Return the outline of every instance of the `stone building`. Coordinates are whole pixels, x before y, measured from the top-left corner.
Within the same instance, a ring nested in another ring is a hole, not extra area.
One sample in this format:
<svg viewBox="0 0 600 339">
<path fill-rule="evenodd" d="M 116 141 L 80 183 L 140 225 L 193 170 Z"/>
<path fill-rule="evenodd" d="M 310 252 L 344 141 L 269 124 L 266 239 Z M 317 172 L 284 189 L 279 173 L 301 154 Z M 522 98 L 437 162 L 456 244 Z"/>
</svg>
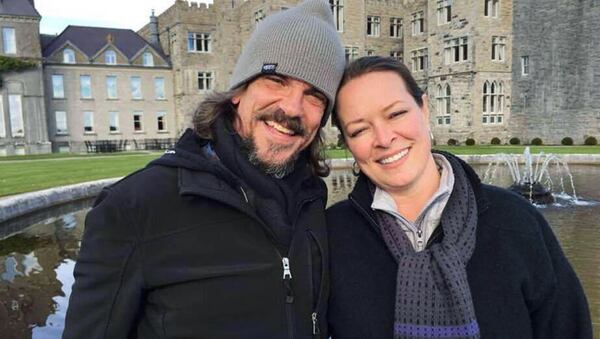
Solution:
<svg viewBox="0 0 600 339">
<path fill-rule="evenodd" d="M 131 30 L 93 27 L 68 26 L 62 33 L 44 44 L 44 80 L 48 118 L 48 132 L 55 152 L 112 151 L 145 148 L 164 148 L 170 145 L 177 134 L 174 97 L 172 86 L 174 74 L 168 58 L 162 52 L 161 47 L 150 43 Z"/>
<path fill-rule="evenodd" d="M 600 0 L 572 1 L 550 0 L 540 2 L 529 0 L 515 0 L 513 33 L 514 42 L 512 66 L 513 90 L 512 118 L 509 124 L 510 134 L 524 141 L 529 141 L 533 138 L 541 138 L 545 144 L 559 144 L 564 137 L 572 138 L 575 144 L 582 144 L 587 137 L 594 136 L 597 140 L 600 135 L 600 26 Z"/>
<path fill-rule="evenodd" d="M 335 22 L 344 43 L 348 60 L 367 55 L 379 55 L 393 57 L 403 61 L 411 70 L 422 87 L 427 90 L 430 99 L 431 121 L 437 141 L 445 144 L 451 138 L 463 143 L 466 138 L 473 138 L 481 143 L 489 143 L 494 136 L 506 141 L 511 102 L 511 86 L 512 0 L 427 1 L 423 0 L 364 0 L 360 1 L 330 0 Z M 267 15 L 294 5 L 300 1 L 263 0 L 235 1 L 215 0 L 213 6 L 177 0 L 172 7 L 151 20 L 157 23 L 160 43 L 173 64 L 178 125 L 180 131 L 190 124 L 194 110 L 209 90 L 226 90 L 237 57 L 254 27 Z M 338 131 L 329 124 L 325 131 L 329 142 L 336 142 Z M 152 24 L 148 24 L 138 32 L 150 40 Z"/>
<path fill-rule="evenodd" d="M 0 156 L 19 154 L 42 153 L 50 152 L 50 145 L 47 134 L 43 87 L 42 58 L 39 31 L 40 16 L 34 7 L 33 0 L 0 0 L 0 25 L 2 32 L 2 38 L 0 42 L 0 56 L 35 62 L 36 67 L 18 72 L 1 72 L 2 81 L 0 91 Z"/>
</svg>

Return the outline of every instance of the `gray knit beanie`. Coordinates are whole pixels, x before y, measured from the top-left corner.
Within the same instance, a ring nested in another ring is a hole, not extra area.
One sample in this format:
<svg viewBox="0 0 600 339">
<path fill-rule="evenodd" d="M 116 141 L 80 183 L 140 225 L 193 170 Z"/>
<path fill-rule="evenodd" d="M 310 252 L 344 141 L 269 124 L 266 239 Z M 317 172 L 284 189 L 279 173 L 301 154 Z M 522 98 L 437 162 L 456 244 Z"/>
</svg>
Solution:
<svg viewBox="0 0 600 339">
<path fill-rule="evenodd" d="M 321 125 L 325 124 L 333 108 L 338 86 L 344 71 L 345 63 L 344 50 L 333 20 L 333 16 L 328 2 L 323 0 L 307 0 L 297 6 L 266 17 L 263 21 L 259 23 L 246 44 L 238 60 L 230 82 L 230 89 L 235 89 L 260 74 L 279 74 L 289 76 L 309 83 L 328 97 L 328 106 L 324 114 Z"/>
</svg>

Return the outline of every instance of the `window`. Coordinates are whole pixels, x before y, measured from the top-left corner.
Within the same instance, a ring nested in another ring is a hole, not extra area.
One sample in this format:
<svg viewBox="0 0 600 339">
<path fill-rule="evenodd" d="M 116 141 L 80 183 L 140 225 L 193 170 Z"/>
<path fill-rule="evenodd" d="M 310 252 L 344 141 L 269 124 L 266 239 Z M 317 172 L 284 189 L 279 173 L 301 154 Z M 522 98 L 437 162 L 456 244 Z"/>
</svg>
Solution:
<svg viewBox="0 0 600 339">
<path fill-rule="evenodd" d="M 142 95 L 141 78 L 138 76 L 131 76 L 130 79 L 131 93 L 132 99 L 142 99 Z"/>
<path fill-rule="evenodd" d="M 3 50 L 5 54 L 15 54 L 17 53 L 16 46 L 15 29 L 11 27 L 3 27 L 2 29 L 3 41 Z"/>
<path fill-rule="evenodd" d="M 158 77 L 154 79 L 155 99 L 159 100 L 163 100 L 166 99 L 165 92 L 164 83 L 165 85 L 164 78 L 160 77 Z"/>
<path fill-rule="evenodd" d="M 86 99 L 91 99 L 92 97 L 91 84 L 91 76 L 89 75 L 81 75 L 80 78 L 80 92 L 81 98 Z"/>
<path fill-rule="evenodd" d="M 529 75 L 529 56 L 522 56 L 521 59 L 521 63 L 522 75 L 525 76 Z"/>
<path fill-rule="evenodd" d="M 444 56 L 444 62 L 446 65 L 454 63 L 462 62 L 468 60 L 468 37 L 462 37 L 460 38 L 456 38 L 445 41 Z"/>
<path fill-rule="evenodd" d="M 503 83 L 495 81 L 492 82 L 486 81 L 483 88 L 483 107 L 482 122 L 485 124 L 499 124 L 503 122 L 504 93 Z"/>
<path fill-rule="evenodd" d="M 1 94 L 0 97 L 0 138 L 5 138 L 6 136 L 6 128 L 4 115 L 4 111 L 3 98 Z"/>
<path fill-rule="evenodd" d="M 112 133 L 118 133 L 120 129 L 119 126 L 119 113 L 115 111 L 111 111 L 110 113 L 109 111 L 109 132 Z"/>
<path fill-rule="evenodd" d="M 157 131 L 162 132 L 163 132 L 167 131 L 166 118 L 166 112 L 157 112 L 156 116 L 157 126 Z"/>
<path fill-rule="evenodd" d="M 94 121 L 93 112 L 89 111 L 85 111 L 83 112 L 84 116 L 84 134 L 89 133 L 93 133 L 94 131 Z"/>
<path fill-rule="evenodd" d="M 489 17 L 497 18 L 498 17 L 499 9 L 499 0 L 484 0 L 484 16 Z"/>
<path fill-rule="evenodd" d="M 254 20 L 255 24 L 257 24 L 263 20 L 266 16 L 266 15 L 263 9 L 260 9 L 254 12 Z"/>
<path fill-rule="evenodd" d="M 331 0 L 329 1 L 333 15 L 336 28 L 338 32 L 343 32 L 344 23 L 343 8 L 344 7 L 343 0 Z"/>
<path fill-rule="evenodd" d="M 421 49 L 415 50 L 411 52 L 412 68 L 413 72 L 426 70 L 428 67 L 428 53 L 427 48 L 425 48 Z"/>
<path fill-rule="evenodd" d="M 107 50 L 105 53 L 105 64 L 110 65 L 116 65 L 117 63 L 116 52 L 112 50 Z"/>
<path fill-rule="evenodd" d="M 63 75 L 52 75 L 52 82 L 53 98 L 61 99 L 64 98 L 64 80 Z"/>
<path fill-rule="evenodd" d="M 75 53 L 73 49 L 69 48 L 65 48 L 63 51 L 63 63 L 73 64 L 76 62 L 75 57 Z"/>
<path fill-rule="evenodd" d="M 371 49 L 367 49 L 366 51 L 366 55 L 369 56 L 374 56 L 375 54 L 375 50 Z"/>
<path fill-rule="evenodd" d="M 451 119 L 450 115 L 451 111 L 451 91 L 450 87 L 447 83 L 445 86 L 438 85 L 436 99 L 437 125 L 448 125 L 451 123 Z"/>
<path fill-rule="evenodd" d="M 425 12 L 422 11 L 414 13 L 411 15 L 412 35 L 415 36 L 424 33 L 425 26 L 424 25 L 424 13 Z"/>
<path fill-rule="evenodd" d="M 347 62 L 351 61 L 357 58 L 358 58 L 358 47 L 354 47 L 348 46 L 346 47 L 345 48 L 345 57 Z"/>
<path fill-rule="evenodd" d="M 451 0 L 438 0 L 437 5 L 437 19 L 438 25 L 441 25 L 446 24 L 451 22 Z"/>
<path fill-rule="evenodd" d="M 152 53 L 148 52 L 145 52 L 143 55 L 143 66 L 149 67 L 153 67 L 154 65 L 154 59 Z"/>
<path fill-rule="evenodd" d="M 492 60 L 497 61 L 505 61 L 506 38 L 507 37 L 493 36 L 492 38 L 492 43 L 491 56 Z"/>
<path fill-rule="evenodd" d="M 133 123 L 134 131 L 137 132 L 142 132 L 143 130 L 143 113 L 141 112 L 134 112 L 133 115 Z"/>
<path fill-rule="evenodd" d="M 198 89 L 202 91 L 207 91 L 212 89 L 212 88 L 213 79 L 212 72 L 198 72 Z"/>
<path fill-rule="evenodd" d="M 22 110 L 22 99 L 21 95 L 17 94 L 10 94 L 9 97 L 9 114 L 11 129 L 11 135 L 14 137 L 24 137 L 24 126 Z"/>
<path fill-rule="evenodd" d="M 380 34 L 380 24 L 381 18 L 378 16 L 367 16 L 367 36 L 378 37 Z"/>
<path fill-rule="evenodd" d="M 55 111 L 56 135 L 64 135 L 68 134 L 67 117 L 66 112 L 64 111 Z"/>
<path fill-rule="evenodd" d="M 206 53 L 211 52 L 211 39 L 210 34 L 206 33 L 188 33 L 188 52 L 201 52 Z"/>
<path fill-rule="evenodd" d="M 399 51 L 391 51 L 390 53 L 390 57 L 397 60 L 401 62 L 403 62 L 403 52 Z"/>
<path fill-rule="evenodd" d="M 118 97 L 117 84 L 117 77 L 115 76 L 107 76 L 106 78 L 107 98 L 110 99 L 115 99 Z"/>
<path fill-rule="evenodd" d="M 390 18 L 390 37 L 397 38 L 402 38 L 403 34 L 402 35 L 403 29 L 403 22 L 402 18 L 401 18 L 394 17 Z"/>
</svg>

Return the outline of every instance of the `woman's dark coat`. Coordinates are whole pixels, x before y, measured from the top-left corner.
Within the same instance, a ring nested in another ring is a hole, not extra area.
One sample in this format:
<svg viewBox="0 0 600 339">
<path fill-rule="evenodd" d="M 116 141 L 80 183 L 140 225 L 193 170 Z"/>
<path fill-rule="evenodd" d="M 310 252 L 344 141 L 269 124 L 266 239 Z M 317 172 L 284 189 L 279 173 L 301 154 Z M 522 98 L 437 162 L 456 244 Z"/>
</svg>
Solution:
<svg viewBox="0 0 600 339">
<path fill-rule="evenodd" d="M 274 238 L 273 232 L 259 219 L 246 199 L 250 192 L 243 192 L 223 179 L 213 162 L 202 156 L 202 143 L 187 132 L 175 148 L 158 161 L 103 191 L 87 217 L 81 248 L 75 270 L 76 279 L 70 301 L 63 338 L 108 339 L 131 338 L 236 338 L 314 338 L 312 331 L 326 333 L 324 314 L 326 305 L 327 269 L 326 237 L 323 193 L 324 183 L 316 178 L 317 186 L 298 194 L 298 209 L 291 249 L 282 248 Z M 283 257 L 289 257 L 292 278 L 284 278 Z M 313 327 L 313 315 L 318 328 Z"/>
<path fill-rule="evenodd" d="M 476 248 L 466 268 L 482 339 L 574 339 L 593 338 L 587 301 L 579 281 L 561 249 L 550 227 L 536 208 L 519 196 L 501 188 L 480 184 L 476 175 L 468 165 L 462 162 L 477 197 L 478 217 Z M 366 177 L 362 174 L 348 199 L 333 206 L 327 212 L 331 265 L 331 289 L 328 318 L 332 339 L 393 338 L 393 333 L 397 264 L 389 252 L 379 231 L 371 208 L 372 198 Z M 439 241 L 443 234 L 438 231 L 430 242 Z"/>
</svg>

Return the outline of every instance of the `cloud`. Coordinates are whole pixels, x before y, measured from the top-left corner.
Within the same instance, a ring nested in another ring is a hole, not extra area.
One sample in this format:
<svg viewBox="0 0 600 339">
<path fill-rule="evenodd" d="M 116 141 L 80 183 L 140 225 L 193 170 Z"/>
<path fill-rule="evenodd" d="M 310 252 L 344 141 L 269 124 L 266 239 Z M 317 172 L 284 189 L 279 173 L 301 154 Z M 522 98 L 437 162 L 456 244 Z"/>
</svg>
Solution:
<svg viewBox="0 0 600 339">
<path fill-rule="evenodd" d="M 40 29 L 42 33 L 49 34 L 59 34 L 67 25 L 78 25 L 125 28 L 137 30 L 144 26 L 149 21 L 149 17 L 153 8 L 157 16 L 176 2 L 173 0 L 109 0 L 95 1 L 73 0 L 35 0 L 35 6 L 42 17 L 41 25 Z M 202 2 L 213 3 L 210 0 L 200 0 L 197 2 Z"/>
</svg>

